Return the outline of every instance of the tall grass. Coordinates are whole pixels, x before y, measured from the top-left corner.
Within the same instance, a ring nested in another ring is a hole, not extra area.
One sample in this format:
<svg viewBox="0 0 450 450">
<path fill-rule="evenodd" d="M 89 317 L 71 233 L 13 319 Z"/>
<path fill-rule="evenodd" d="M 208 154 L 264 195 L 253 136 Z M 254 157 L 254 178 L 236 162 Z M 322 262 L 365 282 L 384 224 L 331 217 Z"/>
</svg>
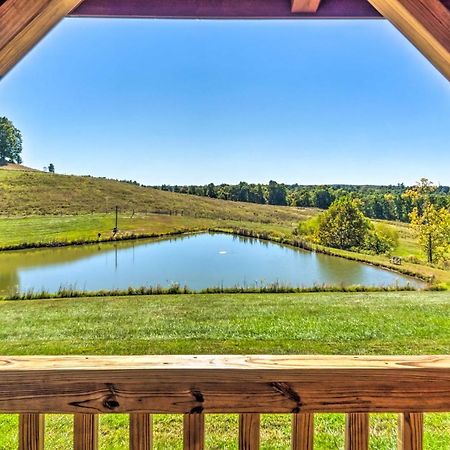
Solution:
<svg viewBox="0 0 450 450">
<path fill-rule="evenodd" d="M 125 289 L 109 289 L 93 291 L 83 290 L 79 290 L 74 287 L 61 287 L 55 292 L 50 292 L 46 290 L 35 291 L 31 289 L 25 292 L 18 292 L 2 297 L 5 300 L 29 300 L 63 298 L 100 297 L 127 296 L 189 294 L 232 294 L 289 293 L 342 292 L 393 292 L 427 290 L 437 291 L 442 289 L 435 286 L 428 287 L 424 289 L 419 289 L 409 284 L 404 286 L 374 286 L 352 285 L 335 285 L 317 284 L 308 287 L 300 286 L 294 286 L 277 282 L 267 284 L 258 284 L 247 286 L 236 285 L 232 286 L 213 286 L 198 290 L 191 289 L 186 285 L 182 286 L 176 283 L 166 287 L 159 285 L 151 286 L 129 287 Z"/>
</svg>

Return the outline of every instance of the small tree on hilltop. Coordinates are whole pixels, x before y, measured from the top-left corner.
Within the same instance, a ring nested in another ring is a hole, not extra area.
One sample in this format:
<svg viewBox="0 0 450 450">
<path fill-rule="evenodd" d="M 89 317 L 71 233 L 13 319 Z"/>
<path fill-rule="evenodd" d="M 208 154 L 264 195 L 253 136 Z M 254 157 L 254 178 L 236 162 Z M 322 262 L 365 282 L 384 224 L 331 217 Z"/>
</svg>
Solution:
<svg viewBox="0 0 450 450">
<path fill-rule="evenodd" d="M 48 172 L 51 173 L 55 173 L 55 168 L 53 163 L 50 163 L 48 167 Z"/>
<path fill-rule="evenodd" d="M 7 162 L 20 164 L 22 163 L 22 159 L 20 155 L 22 151 L 22 139 L 20 131 L 16 128 L 10 120 L 5 117 L 0 117 L 0 165 L 5 165 Z"/>
<path fill-rule="evenodd" d="M 319 243 L 323 245 L 346 250 L 354 248 L 362 248 L 366 241 L 367 236 L 372 228 L 370 221 L 365 217 L 360 208 L 360 201 L 352 198 L 345 196 L 333 202 L 327 211 L 321 215 L 316 233 L 316 238 Z"/>
</svg>

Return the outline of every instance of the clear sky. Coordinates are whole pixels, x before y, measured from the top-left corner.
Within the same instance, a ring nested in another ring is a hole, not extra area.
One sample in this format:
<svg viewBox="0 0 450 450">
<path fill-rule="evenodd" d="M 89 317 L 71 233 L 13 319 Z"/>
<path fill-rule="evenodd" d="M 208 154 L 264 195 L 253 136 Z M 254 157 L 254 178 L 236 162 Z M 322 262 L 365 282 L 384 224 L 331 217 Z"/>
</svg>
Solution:
<svg viewBox="0 0 450 450">
<path fill-rule="evenodd" d="M 450 184 L 450 83 L 396 30 L 386 21 L 169 21 L 101 19 L 66 19 L 0 82 L 0 116 L 8 116 L 24 134 L 24 164 L 40 168 L 53 161 L 59 173 L 87 174 L 134 180 L 147 184 L 196 184 L 245 181 L 266 182 L 273 178 L 279 182 L 309 184 L 333 183 L 384 184 L 402 182 L 411 183 L 424 176 L 442 184 Z"/>
</svg>

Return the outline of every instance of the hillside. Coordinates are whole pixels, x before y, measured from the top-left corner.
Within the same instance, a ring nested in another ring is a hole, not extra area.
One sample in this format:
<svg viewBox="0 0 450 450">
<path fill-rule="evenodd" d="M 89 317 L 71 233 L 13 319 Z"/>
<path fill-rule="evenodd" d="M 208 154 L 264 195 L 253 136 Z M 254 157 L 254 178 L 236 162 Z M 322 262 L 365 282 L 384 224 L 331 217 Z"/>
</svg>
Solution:
<svg viewBox="0 0 450 450">
<path fill-rule="evenodd" d="M 39 170 L 19 164 L 12 163 L 8 163 L 5 165 L 0 165 L 0 170 L 12 171 L 16 171 L 35 172 L 39 172 Z"/>
<path fill-rule="evenodd" d="M 117 205 L 122 213 L 137 213 L 146 214 L 155 213 L 187 216 L 192 217 L 252 221 L 264 223 L 294 223 L 314 215 L 315 210 L 260 205 L 205 198 L 156 190 L 152 188 L 142 187 L 129 183 L 100 178 L 62 175 L 39 172 L 0 170 L 0 215 L 7 216 L 52 215 L 68 215 L 92 213 L 110 213 Z"/>
</svg>

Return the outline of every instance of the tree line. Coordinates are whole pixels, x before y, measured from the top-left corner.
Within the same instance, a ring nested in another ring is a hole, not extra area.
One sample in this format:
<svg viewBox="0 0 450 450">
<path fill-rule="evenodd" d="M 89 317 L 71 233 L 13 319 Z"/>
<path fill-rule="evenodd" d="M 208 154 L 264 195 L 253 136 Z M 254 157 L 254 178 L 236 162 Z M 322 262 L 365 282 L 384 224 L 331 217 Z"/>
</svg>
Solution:
<svg viewBox="0 0 450 450">
<path fill-rule="evenodd" d="M 161 190 L 234 201 L 285 206 L 304 207 L 313 207 L 326 210 L 337 200 L 344 197 L 360 200 L 360 207 L 365 216 L 375 219 L 390 220 L 409 222 L 411 214 L 416 206 L 421 210 L 424 206 L 424 201 L 412 198 L 407 194 L 411 188 L 402 184 L 385 186 L 336 184 L 332 185 L 304 185 L 294 184 L 290 185 L 271 181 L 267 184 L 254 184 L 243 182 L 234 185 L 230 184 L 184 185 L 164 185 L 155 187 Z M 438 208 L 450 208 L 450 186 L 439 186 L 429 195 L 429 201 Z"/>
</svg>

